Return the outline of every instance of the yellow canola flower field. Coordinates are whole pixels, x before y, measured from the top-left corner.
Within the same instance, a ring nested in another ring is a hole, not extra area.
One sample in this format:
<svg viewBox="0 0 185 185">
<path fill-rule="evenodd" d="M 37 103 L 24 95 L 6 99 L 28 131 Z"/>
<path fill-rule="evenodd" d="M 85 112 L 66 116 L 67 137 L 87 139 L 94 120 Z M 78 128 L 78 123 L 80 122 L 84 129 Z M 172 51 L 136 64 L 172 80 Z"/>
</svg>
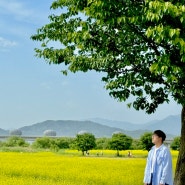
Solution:
<svg viewBox="0 0 185 185">
<path fill-rule="evenodd" d="M 145 157 L 134 157 L 130 158 L 126 157 L 95 157 L 95 155 L 90 155 L 84 157 L 77 155 L 68 155 L 74 153 L 76 151 L 66 151 L 67 155 L 63 155 L 50 152 L 29 153 L 7 152 L 0 152 L 0 185 L 142 185 L 144 169 L 146 163 L 146 159 L 147 151 L 133 151 L 131 152 L 138 155 L 142 155 Z M 173 167 L 175 170 L 175 165 L 177 157 L 177 152 L 172 152 L 173 158 Z M 115 151 L 102 151 L 106 154 L 111 154 L 115 153 Z M 123 152 L 122 155 L 126 155 L 126 151 Z M 94 154 L 98 151 L 91 151 Z"/>
</svg>

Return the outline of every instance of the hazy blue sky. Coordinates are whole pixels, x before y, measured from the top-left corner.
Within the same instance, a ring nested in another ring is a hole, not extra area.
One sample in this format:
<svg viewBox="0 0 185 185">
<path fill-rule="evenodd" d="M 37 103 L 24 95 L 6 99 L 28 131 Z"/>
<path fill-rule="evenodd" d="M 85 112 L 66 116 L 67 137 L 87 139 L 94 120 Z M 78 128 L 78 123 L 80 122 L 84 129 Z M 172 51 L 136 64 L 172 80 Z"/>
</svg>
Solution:
<svg viewBox="0 0 185 185">
<path fill-rule="evenodd" d="M 101 75 L 95 72 L 70 74 L 66 77 L 61 74 L 61 66 L 48 65 L 43 59 L 39 59 L 34 56 L 34 48 L 40 44 L 32 41 L 29 37 L 35 33 L 37 29 L 48 22 L 48 15 L 52 13 L 49 7 L 53 0 L 0 0 L 0 128 L 7 129 L 21 127 L 50 119 L 55 120 L 75 120 L 85 120 L 89 118 L 102 118 L 114 120 L 127 121 L 135 123 L 145 123 L 151 120 L 158 119 L 162 119 L 170 115 L 175 115 L 180 114 L 180 107 L 173 102 L 167 105 L 162 105 L 155 114 L 147 115 L 143 111 L 139 112 L 126 107 L 126 103 L 120 103 L 110 97 L 104 88 L 104 84 L 101 80 Z"/>
</svg>

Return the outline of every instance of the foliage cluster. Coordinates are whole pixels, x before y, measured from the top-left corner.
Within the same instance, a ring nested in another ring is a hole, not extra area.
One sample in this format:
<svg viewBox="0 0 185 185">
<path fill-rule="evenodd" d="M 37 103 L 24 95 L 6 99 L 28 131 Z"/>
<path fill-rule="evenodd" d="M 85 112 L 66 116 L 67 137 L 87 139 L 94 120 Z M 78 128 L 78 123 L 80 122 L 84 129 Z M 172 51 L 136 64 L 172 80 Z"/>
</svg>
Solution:
<svg viewBox="0 0 185 185">
<path fill-rule="evenodd" d="M 132 143 L 132 138 L 122 133 L 114 133 L 112 136 L 112 138 L 109 143 L 111 149 L 116 150 L 117 150 L 117 156 L 119 156 L 119 151 L 129 149 Z"/>
<path fill-rule="evenodd" d="M 151 132 L 147 132 L 141 136 L 140 140 L 142 144 L 144 150 L 145 149 L 149 151 L 153 145 L 152 140 L 151 142 L 152 134 Z"/>
<path fill-rule="evenodd" d="M 19 136 L 12 136 L 8 138 L 5 142 L 1 142 L 0 145 L 1 147 L 5 146 L 3 147 L 15 147 L 20 146 L 21 147 L 25 147 L 29 146 L 29 142 L 28 144 L 24 139 Z"/>
<path fill-rule="evenodd" d="M 56 150 L 56 151 L 60 149 L 65 149 L 72 148 L 70 147 L 71 145 L 74 141 L 74 139 L 72 138 L 66 138 L 68 137 L 60 138 L 44 137 L 40 138 L 37 138 L 32 144 L 33 147 L 36 148 L 49 149 Z"/>
<path fill-rule="evenodd" d="M 175 137 L 173 141 L 170 146 L 171 148 L 171 149 L 175 150 L 179 150 L 180 146 L 180 137 Z"/>
<path fill-rule="evenodd" d="M 71 72 L 94 70 L 98 72 L 103 72 L 104 77 L 101 79 L 105 82 L 105 86 L 109 91 L 111 96 L 121 101 L 126 101 L 131 95 L 134 101 L 128 104 L 138 110 L 144 110 L 149 114 L 154 112 L 159 105 L 169 101 L 171 95 L 180 105 L 185 105 L 184 95 L 185 87 L 185 76 L 184 72 L 185 64 L 185 45 L 184 36 L 185 20 L 184 16 L 185 10 L 184 5 L 184 1 L 166 1 L 150 0 L 116 1 L 114 0 L 110 1 L 97 0 L 93 1 L 89 0 L 62 0 L 64 1 L 56 0 L 51 4 L 51 9 L 61 9 L 66 11 L 60 11 L 60 14 L 53 14 L 49 16 L 49 23 L 41 27 L 31 38 L 36 41 L 40 41 L 41 47 L 35 49 L 37 57 L 42 57 L 51 64 L 65 64 L 67 68 L 63 70 L 64 74 Z M 56 41 L 59 47 L 53 45 Z"/>
<path fill-rule="evenodd" d="M 95 139 L 96 140 L 94 135 L 90 133 L 83 133 L 81 134 L 77 134 L 75 142 L 76 142 L 76 146 L 78 150 L 82 151 L 82 152 L 84 156 L 84 152 L 86 152 L 86 154 L 88 154 L 88 150 L 90 150 L 96 147 L 96 143 Z"/>
</svg>

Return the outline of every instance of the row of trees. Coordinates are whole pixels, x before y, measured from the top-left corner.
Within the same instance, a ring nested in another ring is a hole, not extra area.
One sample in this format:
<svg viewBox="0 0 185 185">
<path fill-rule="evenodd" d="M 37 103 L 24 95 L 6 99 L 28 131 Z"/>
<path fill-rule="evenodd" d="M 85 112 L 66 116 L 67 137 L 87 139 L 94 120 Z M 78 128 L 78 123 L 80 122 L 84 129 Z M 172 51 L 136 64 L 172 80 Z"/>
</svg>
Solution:
<svg viewBox="0 0 185 185">
<path fill-rule="evenodd" d="M 83 133 L 77 134 L 75 138 L 71 138 L 67 137 L 56 138 L 46 137 L 38 138 L 33 142 L 31 146 L 38 149 L 38 148 L 56 150 L 56 151 L 62 149 L 77 149 L 82 152 L 83 155 L 88 154 L 88 151 L 92 149 L 102 149 L 100 150 L 109 149 L 116 150 L 117 152 L 117 156 L 119 156 L 119 151 L 131 149 L 141 149 L 150 150 L 150 149 L 153 145 L 151 141 L 152 133 L 146 133 L 141 136 L 139 140 L 135 140 L 128 136 L 120 132 L 114 132 L 111 138 L 95 138 L 95 136 L 91 133 L 85 132 Z M 11 136 L 5 142 L 1 142 L 1 146 L 11 147 L 18 146 L 25 147 L 29 146 L 29 142 L 28 144 L 24 139 L 19 136 Z M 178 150 L 180 145 L 180 137 L 176 137 L 171 144 L 171 148 L 175 150 Z"/>
</svg>

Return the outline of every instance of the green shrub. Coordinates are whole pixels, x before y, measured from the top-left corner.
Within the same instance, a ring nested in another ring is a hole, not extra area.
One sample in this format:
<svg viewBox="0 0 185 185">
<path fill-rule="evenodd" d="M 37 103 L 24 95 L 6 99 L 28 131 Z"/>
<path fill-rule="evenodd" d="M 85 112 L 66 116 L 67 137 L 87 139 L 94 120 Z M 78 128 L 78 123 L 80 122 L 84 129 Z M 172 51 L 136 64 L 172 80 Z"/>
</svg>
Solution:
<svg viewBox="0 0 185 185">
<path fill-rule="evenodd" d="M 67 138 L 53 138 L 47 137 L 43 137 L 41 138 L 37 138 L 32 144 L 33 147 L 35 148 L 48 149 L 57 150 L 62 149 L 66 149 L 71 148 L 69 147 L 73 144 L 74 140 L 75 139 Z"/>
<path fill-rule="evenodd" d="M 68 149 L 69 148 L 69 144 L 70 144 L 68 140 L 66 139 L 68 138 L 58 138 L 55 140 L 56 146 L 60 149 Z"/>
<path fill-rule="evenodd" d="M 143 149 L 143 147 L 140 140 L 136 139 L 133 139 L 133 141 L 131 147 L 132 150 L 139 150 Z"/>
<path fill-rule="evenodd" d="M 1 140 L 0 142 L 0 147 L 3 147 L 4 145 L 4 144 Z"/>
<path fill-rule="evenodd" d="M 112 138 L 107 138 L 103 137 L 105 138 L 97 138 L 96 141 L 96 149 L 102 149 L 103 150 L 104 149 L 108 149 L 109 147 L 109 143 L 111 139 Z"/>
<path fill-rule="evenodd" d="M 14 147 L 18 146 L 25 147 L 29 146 L 29 142 L 28 144 L 24 139 L 19 136 L 13 136 L 9 137 L 4 143 L 3 146 L 10 147 Z"/>
<path fill-rule="evenodd" d="M 32 144 L 33 147 L 36 148 L 48 149 L 51 148 L 52 143 L 53 141 L 51 140 L 54 140 L 48 137 L 43 137 L 41 138 L 37 138 Z"/>
<path fill-rule="evenodd" d="M 175 137 L 170 145 L 170 148 L 173 150 L 179 150 L 180 146 L 180 137 Z"/>
</svg>

